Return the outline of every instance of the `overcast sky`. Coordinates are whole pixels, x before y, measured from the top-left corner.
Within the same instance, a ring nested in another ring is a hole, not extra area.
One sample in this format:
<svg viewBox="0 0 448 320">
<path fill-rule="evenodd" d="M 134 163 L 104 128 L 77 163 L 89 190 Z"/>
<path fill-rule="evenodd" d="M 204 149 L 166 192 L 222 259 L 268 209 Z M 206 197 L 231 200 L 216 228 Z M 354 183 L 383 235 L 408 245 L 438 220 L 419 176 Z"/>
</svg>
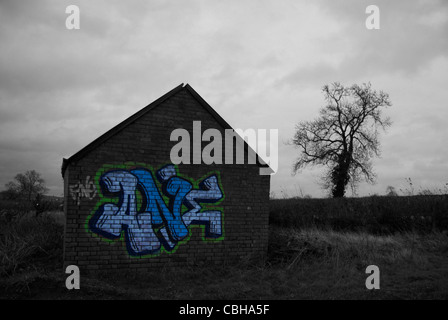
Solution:
<svg viewBox="0 0 448 320">
<path fill-rule="evenodd" d="M 106 131 L 181 83 L 188 83 L 234 128 L 279 129 L 279 170 L 271 179 L 271 190 L 277 197 L 301 195 L 299 190 L 316 198 L 326 195 L 319 187 L 320 168 L 306 169 L 296 176 L 291 175 L 293 162 L 299 151 L 284 143 L 293 138 L 295 125 L 300 121 L 315 119 L 324 102 L 321 90 L 323 85 L 338 81 L 348 85 L 370 81 L 373 88 L 389 93 L 393 105 L 385 112 L 393 121 L 392 128 L 381 134 L 382 156 L 373 162 L 377 177 L 377 185 L 360 184 L 359 195 L 384 194 L 388 185 L 406 189 L 405 178 L 411 177 L 416 188 L 444 189 L 448 180 L 448 0 L 402 1 L 353 0 L 335 1 L 264 0 L 102 1 L 48 1 L 0 0 L 0 189 L 18 173 L 35 168 L 46 180 L 51 194 L 62 195 L 62 180 L 60 169 L 63 157 L 69 157 Z M 80 6 L 80 30 L 67 30 L 65 8 L 72 4 Z M 366 30 L 366 6 L 376 4 L 380 10 L 380 30 Z"/>
</svg>

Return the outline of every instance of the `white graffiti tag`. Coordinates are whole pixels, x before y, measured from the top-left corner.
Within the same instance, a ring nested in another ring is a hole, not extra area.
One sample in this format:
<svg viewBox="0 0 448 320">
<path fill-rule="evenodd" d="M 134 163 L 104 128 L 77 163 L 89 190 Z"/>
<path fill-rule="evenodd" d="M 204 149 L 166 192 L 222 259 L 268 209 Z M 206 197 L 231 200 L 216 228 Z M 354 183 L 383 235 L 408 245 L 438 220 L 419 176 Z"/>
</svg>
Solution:
<svg viewBox="0 0 448 320">
<path fill-rule="evenodd" d="M 84 184 L 82 184 L 80 180 L 78 184 L 70 185 L 69 188 L 70 194 L 73 200 L 76 201 L 77 205 L 80 205 L 81 198 L 87 198 L 91 200 L 96 196 L 97 192 L 94 182 L 90 180 L 90 176 L 87 176 Z"/>
</svg>

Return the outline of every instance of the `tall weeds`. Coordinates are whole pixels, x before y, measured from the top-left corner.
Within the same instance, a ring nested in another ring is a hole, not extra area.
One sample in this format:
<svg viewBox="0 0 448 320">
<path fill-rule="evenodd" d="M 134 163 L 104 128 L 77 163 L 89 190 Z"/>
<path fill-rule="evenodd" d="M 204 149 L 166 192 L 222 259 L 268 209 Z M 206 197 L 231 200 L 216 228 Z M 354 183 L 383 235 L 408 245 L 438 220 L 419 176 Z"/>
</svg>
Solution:
<svg viewBox="0 0 448 320">
<path fill-rule="evenodd" d="M 62 252 L 63 232 L 63 227 L 59 224 L 49 215 L 47 215 L 37 218 L 30 216 L 2 225 L 0 229 L 0 275 L 11 275 L 23 268 L 34 268 L 40 261 L 52 258 L 59 259 Z"/>
</svg>

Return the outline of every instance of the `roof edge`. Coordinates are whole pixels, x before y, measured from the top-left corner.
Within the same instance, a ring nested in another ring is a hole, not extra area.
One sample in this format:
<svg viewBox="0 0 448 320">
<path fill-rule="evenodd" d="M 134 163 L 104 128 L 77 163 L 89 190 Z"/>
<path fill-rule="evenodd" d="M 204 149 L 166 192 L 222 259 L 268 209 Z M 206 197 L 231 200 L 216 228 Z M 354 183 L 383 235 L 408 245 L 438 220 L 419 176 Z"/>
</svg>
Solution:
<svg viewBox="0 0 448 320">
<path fill-rule="evenodd" d="M 211 113 L 214 118 L 226 129 L 236 130 L 234 128 L 230 126 L 230 124 L 215 111 L 194 89 L 188 84 L 186 84 L 184 88 L 191 94 L 192 94 L 195 99 L 207 110 Z M 260 158 L 257 152 L 255 152 L 252 148 L 243 138 L 238 135 L 240 138 L 243 144 L 247 149 L 252 151 L 256 156 L 256 164 L 260 167 L 269 167 L 268 163 L 267 165 L 262 159 L 260 162 Z"/>
<path fill-rule="evenodd" d="M 62 166 L 61 171 L 63 178 L 66 169 L 70 163 L 78 160 L 91 151 L 100 144 L 107 140 L 119 132 L 124 128 L 139 118 L 143 115 L 172 96 L 184 88 L 184 83 L 182 83 L 162 96 L 152 102 L 126 119 L 110 129 L 87 145 L 81 149 L 73 155 L 67 159 L 64 158 Z"/>
<path fill-rule="evenodd" d="M 181 84 L 159 98 L 155 100 L 142 109 L 138 111 L 103 134 L 84 147 L 67 159 L 63 157 L 63 161 L 61 169 L 62 177 L 64 177 L 67 167 L 73 162 L 77 161 L 101 144 L 105 141 L 109 139 L 130 124 L 157 106 L 180 91 L 185 89 L 207 110 L 224 129 L 229 129 L 234 130 L 227 121 L 224 120 L 197 92 L 188 84 L 181 83 Z M 258 155 L 249 145 L 244 139 L 240 137 L 241 141 L 245 147 L 253 151 L 256 156 L 256 164 L 261 167 L 269 167 L 269 165 L 260 160 Z"/>
</svg>

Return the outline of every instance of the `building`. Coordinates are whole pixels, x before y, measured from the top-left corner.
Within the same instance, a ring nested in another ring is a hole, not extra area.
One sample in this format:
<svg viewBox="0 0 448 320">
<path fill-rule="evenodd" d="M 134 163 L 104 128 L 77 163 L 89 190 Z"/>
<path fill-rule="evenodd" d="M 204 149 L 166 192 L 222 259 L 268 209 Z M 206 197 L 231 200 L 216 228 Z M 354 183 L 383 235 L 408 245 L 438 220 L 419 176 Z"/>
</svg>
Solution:
<svg viewBox="0 0 448 320">
<path fill-rule="evenodd" d="M 110 130 L 67 159 L 63 159 L 62 172 L 64 180 L 64 207 L 66 218 L 64 248 L 64 265 L 78 265 L 81 270 L 151 268 L 163 266 L 183 266 L 187 264 L 226 263 L 248 258 L 264 259 L 267 250 L 268 234 L 270 175 L 260 175 L 260 167 L 266 166 L 257 161 L 251 165 L 247 159 L 244 164 L 204 163 L 203 158 L 199 164 L 172 164 L 170 153 L 179 140 L 170 141 L 174 129 L 184 129 L 191 133 L 195 130 L 194 125 L 200 122 L 201 134 L 208 129 L 217 129 L 224 137 L 231 126 L 190 86 L 181 84 Z M 243 145 L 247 158 L 252 150 L 241 138 L 235 137 L 234 158 L 239 143 Z M 197 147 L 193 146 L 191 158 L 197 157 Z M 210 143 L 202 141 L 199 151 Z"/>
</svg>

